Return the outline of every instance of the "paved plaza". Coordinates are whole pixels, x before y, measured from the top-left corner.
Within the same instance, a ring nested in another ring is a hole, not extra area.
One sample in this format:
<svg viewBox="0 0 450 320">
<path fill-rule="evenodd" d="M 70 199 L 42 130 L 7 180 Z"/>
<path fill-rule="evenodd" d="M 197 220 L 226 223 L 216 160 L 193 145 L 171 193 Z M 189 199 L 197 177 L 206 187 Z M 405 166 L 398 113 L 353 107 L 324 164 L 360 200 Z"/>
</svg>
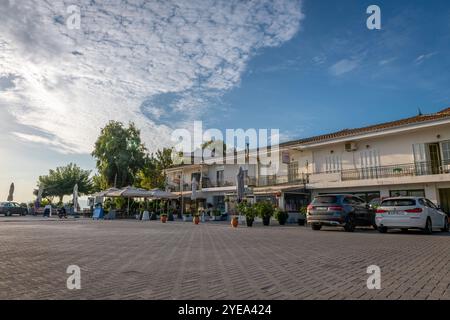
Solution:
<svg viewBox="0 0 450 320">
<path fill-rule="evenodd" d="M 360 229 L 353 233 L 346 233 L 338 229 L 325 229 L 319 232 L 295 225 L 280 227 L 273 221 L 270 227 L 261 226 L 232 228 L 227 224 L 210 222 L 196 226 L 191 223 L 175 222 L 163 224 L 158 221 L 94 221 L 86 219 L 60 221 L 56 219 L 0 217 L 0 299 L 282 299 L 450 299 L 450 233 L 427 236 L 417 232 L 380 234 L 376 231 Z M 68 290 L 66 284 L 69 275 L 65 271 L 70 264 L 81 267 L 81 290 Z M 365 284 L 369 276 L 366 272 L 369 265 L 378 265 L 381 269 L 381 290 L 369 290 Z"/>
</svg>

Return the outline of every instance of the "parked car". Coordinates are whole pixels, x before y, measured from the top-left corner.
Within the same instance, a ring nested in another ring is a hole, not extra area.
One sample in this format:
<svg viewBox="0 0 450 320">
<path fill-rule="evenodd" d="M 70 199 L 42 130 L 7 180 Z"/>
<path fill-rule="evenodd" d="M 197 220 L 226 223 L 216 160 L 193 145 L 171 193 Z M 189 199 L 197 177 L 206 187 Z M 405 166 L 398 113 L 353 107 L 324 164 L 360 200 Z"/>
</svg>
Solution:
<svg viewBox="0 0 450 320">
<path fill-rule="evenodd" d="M 400 229 L 405 232 L 409 229 L 419 229 L 428 234 L 432 233 L 434 229 L 439 229 L 444 232 L 449 232 L 449 225 L 448 216 L 430 200 L 422 197 L 394 197 L 392 198 L 388 198 L 382 201 L 380 206 L 376 211 L 376 223 L 380 232 L 385 233 L 389 229 Z"/>
<path fill-rule="evenodd" d="M 321 195 L 316 197 L 307 208 L 307 221 L 311 226 L 313 230 L 320 230 L 324 226 L 337 226 L 344 227 L 345 231 L 350 232 L 354 231 L 355 227 L 360 226 L 372 226 L 376 229 L 375 218 L 375 210 L 370 207 L 365 201 L 358 197 L 352 195 L 342 194 L 332 194 L 330 195 Z"/>
<path fill-rule="evenodd" d="M 0 214 L 4 214 L 6 216 L 12 216 L 13 214 L 22 215 L 27 215 L 28 213 L 28 209 L 24 207 L 21 207 L 18 203 L 14 202 L 1 202 L 0 205 Z"/>
</svg>

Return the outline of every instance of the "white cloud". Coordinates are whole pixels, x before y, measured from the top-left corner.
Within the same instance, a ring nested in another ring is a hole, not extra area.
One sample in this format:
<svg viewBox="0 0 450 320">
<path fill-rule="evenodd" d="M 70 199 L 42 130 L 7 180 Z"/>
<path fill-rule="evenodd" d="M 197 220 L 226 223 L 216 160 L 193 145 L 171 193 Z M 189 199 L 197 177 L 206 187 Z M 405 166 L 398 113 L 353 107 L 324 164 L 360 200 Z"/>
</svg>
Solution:
<svg viewBox="0 0 450 320">
<path fill-rule="evenodd" d="M 356 60 L 354 60 L 344 59 L 339 61 L 332 66 L 329 69 L 332 75 L 337 76 L 339 76 L 352 71 L 358 67 L 360 63 Z"/>
<path fill-rule="evenodd" d="M 202 117 L 208 110 L 208 101 L 219 97 L 238 84 L 249 60 L 260 48 L 280 45 L 293 37 L 298 30 L 302 15 L 300 2 L 288 0 L 264 1 L 97 1 L 48 1 L 38 0 L 10 1 L 0 2 L 0 70 L 14 78 L 14 89 L 0 95 L 0 106 L 7 107 L 18 123 L 48 134 L 48 136 L 31 136 L 18 132 L 14 135 L 23 140 L 47 145 L 65 152 L 89 153 L 100 129 L 109 120 L 134 121 L 142 130 L 144 140 L 149 147 L 159 147 L 169 142 L 171 128 L 176 122 L 162 123 L 158 120 L 164 116 L 176 115 L 182 120 Z M 70 30 L 65 26 L 66 8 L 73 3 L 81 7 L 81 30 Z M 177 98 L 168 102 L 152 103 L 153 98 L 174 94 Z"/>
<path fill-rule="evenodd" d="M 436 55 L 437 53 L 438 52 L 434 52 L 430 53 L 421 55 L 416 58 L 415 63 L 418 65 L 422 64 L 424 61 Z"/>
</svg>

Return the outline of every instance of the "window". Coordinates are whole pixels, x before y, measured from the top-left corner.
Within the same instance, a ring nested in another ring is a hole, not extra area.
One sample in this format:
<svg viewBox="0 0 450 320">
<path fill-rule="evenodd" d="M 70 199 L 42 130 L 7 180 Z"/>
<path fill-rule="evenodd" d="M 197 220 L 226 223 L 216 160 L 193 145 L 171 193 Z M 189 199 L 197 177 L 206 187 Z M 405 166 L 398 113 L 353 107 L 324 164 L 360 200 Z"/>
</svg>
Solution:
<svg viewBox="0 0 450 320">
<path fill-rule="evenodd" d="M 220 170 L 216 172 L 216 180 L 218 185 L 222 185 L 224 181 L 224 171 L 222 170 Z"/>
<path fill-rule="evenodd" d="M 442 148 L 443 160 L 446 161 L 450 161 L 450 141 L 447 141 L 442 143 Z"/>
<path fill-rule="evenodd" d="M 342 166 L 341 162 L 341 157 L 337 155 L 333 155 L 331 156 L 327 156 L 325 159 L 325 171 L 328 173 L 337 173 L 341 171 Z"/>
<path fill-rule="evenodd" d="M 416 201 L 413 199 L 392 199 L 390 200 L 386 200 L 382 201 L 381 205 L 382 207 L 401 206 L 414 206 L 416 205 Z"/>
<path fill-rule="evenodd" d="M 313 200 L 312 204 L 334 204 L 338 202 L 338 200 L 336 196 L 318 196 Z"/>
<path fill-rule="evenodd" d="M 425 197 L 425 191 L 423 190 L 391 190 L 390 193 L 390 197 L 411 196 L 409 197 Z"/>
<path fill-rule="evenodd" d="M 425 199 L 426 205 L 431 208 L 433 209 L 437 209 L 436 205 L 434 203 L 427 199 Z"/>
</svg>

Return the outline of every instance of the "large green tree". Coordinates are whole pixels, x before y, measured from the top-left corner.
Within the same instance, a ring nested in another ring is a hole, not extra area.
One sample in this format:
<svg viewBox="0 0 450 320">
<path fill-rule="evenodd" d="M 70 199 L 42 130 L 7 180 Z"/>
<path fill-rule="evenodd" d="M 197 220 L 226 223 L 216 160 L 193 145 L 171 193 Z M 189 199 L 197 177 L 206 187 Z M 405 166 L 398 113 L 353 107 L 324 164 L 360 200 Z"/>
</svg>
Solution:
<svg viewBox="0 0 450 320">
<path fill-rule="evenodd" d="M 169 148 L 163 148 L 163 150 L 159 150 L 154 154 L 152 154 L 146 158 L 145 165 L 143 169 L 139 173 L 140 186 L 144 188 L 150 189 L 157 188 L 163 189 L 165 186 L 165 182 L 166 178 L 165 171 L 168 168 L 173 165 L 172 154 L 173 150 Z"/>
<path fill-rule="evenodd" d="M 49 170 L 49 175 L 40 176 L 38 180 L 38 187 L 43 184 L 44 188 L 43 197 L 48 198 L 58 197 L 61 204 L 65 195 L 72 195 L 75 184 L 78 184 L 78 191 L 80 195 L 91 193 L 93 185 L 90 177 L 91 171 L 82 169 L 75 164 L 71 163 L 69 165 L 62 167 L 58 167 L 54 170 Z M 35 192 L 37 195 L 37 190 Z"/>
<path fill-rule="evenodd" d="M 134 184 L 137 173 L 143 169 L 146 162 L 146 149 L 140 138 L 140 132 L 132 122 L 126 128 L 121 122 L 111 121 L 101 130 L 101 133 L 96 142 L 92 155 L 96 160 L 96 164 L 100 177 L 96 179 L 96 185 L 100 184 L 103 187 L 110 187 L 114 186 L 119 188 Z"/>
</svg>

